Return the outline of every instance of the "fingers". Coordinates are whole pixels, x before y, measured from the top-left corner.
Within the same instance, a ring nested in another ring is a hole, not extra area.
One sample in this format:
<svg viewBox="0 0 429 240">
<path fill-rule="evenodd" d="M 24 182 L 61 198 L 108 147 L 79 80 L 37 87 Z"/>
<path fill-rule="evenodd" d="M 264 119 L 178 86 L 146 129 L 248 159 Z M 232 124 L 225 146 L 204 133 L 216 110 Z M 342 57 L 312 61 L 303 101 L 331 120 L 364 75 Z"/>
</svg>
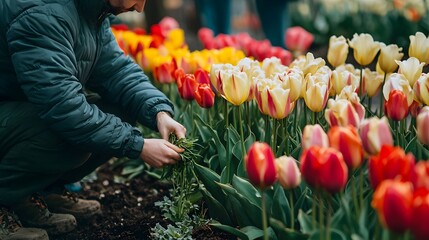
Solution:
<svg viewBox="0 0 429 240">
<path fill-rule="evenodd" d="M 177 153 L 180 153 L 184 151 L 185 150 L 167 141 L 165 143 L 166 146 L 173 150 Z"/>
</svg>

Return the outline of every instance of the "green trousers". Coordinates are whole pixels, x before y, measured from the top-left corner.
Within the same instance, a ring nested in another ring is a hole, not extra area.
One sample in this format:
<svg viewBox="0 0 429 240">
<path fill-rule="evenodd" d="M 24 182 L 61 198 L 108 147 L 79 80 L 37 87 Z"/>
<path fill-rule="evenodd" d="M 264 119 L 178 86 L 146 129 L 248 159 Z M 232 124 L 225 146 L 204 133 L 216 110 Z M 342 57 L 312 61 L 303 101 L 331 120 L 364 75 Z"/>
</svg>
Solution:
<svg viewBox="0 0 429 240">
<path fill-rule="evenodd" d="M 10 206 L 14 203 L 27 197 L 36 192 L 41 191 L 56 185 L 61 185 L 78 181 L 93 171 L 100 165 L 107 161 L 112 156 L 103 156 L 99 154 L 93 154 L 80 149 L 66 142 L 54 132 L 50 130 L 48 125 L 41 121 L 37 115 L 38 112 L 35 106 L 27 102 L 0 102 L 0 204 Z"/>
</svg>

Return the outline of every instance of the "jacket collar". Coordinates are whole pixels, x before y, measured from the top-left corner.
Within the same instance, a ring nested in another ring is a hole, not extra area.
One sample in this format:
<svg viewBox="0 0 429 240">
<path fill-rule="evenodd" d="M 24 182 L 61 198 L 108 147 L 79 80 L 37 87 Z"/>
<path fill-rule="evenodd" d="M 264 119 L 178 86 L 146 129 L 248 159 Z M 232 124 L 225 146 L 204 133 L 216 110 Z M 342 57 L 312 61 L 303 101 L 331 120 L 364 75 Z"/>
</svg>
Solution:
<svg viewBox="0 0 429 240">
<path fill-rule="evenodd" d="M 106 18 L 109 13 L 110 6 L 109 5 L 105 0 L 75 0 L 77 5 L 78 11 L 80 11 L 83 16 L 92 23 L 98 24 L 98 25 Z"/>
</svg>

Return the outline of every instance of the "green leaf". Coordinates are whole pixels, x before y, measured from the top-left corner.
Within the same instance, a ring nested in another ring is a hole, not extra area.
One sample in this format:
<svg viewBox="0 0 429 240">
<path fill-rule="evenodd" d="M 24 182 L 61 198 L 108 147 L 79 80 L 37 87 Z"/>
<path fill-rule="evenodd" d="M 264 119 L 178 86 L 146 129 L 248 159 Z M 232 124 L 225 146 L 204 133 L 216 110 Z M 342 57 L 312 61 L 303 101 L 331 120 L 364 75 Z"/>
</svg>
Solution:
<svg viewBox="0 0 429 240">
<path fill-rule="evenodd" d="M 248 181 L 235 175 L 234 174 L 232 181 L 232 185 L 238 193 L 242 194 L 245 197 L 253 204 L 259 207 L 261 206 L 261 196 L 258 190 Z"/>
<path fill-rule="evenodd" d="M 271 210 L 271 214 L 273 218 L 278 219 L 287 225 L 290 225 L 290 217 L 291 211 L 288 200 L 285 195 L 284 189 L 278 184 L 276 184 L 274 188 L 275 192 L 273 198 L 273 202 Z"/>
<path fill-rule="evenodd" d="M 201 182 L 202 182 L 209 193 L 222 204 L 225 203 L 226 197 L 226 196 L 222 190 L 216 182 L 220 182 L 220 176 L 209 168 L 202 166 L 198 164 L 194 164 L 194 168 L 197 176 Z"/>
<path fill-rule="evenodd" d="M 300 209 L 298 215 L 298 220 L 302 229 L 302 232 L 307 234 L 311 234 L 312 233 L 314 229 L 312 225 L 312 217 L 308 215 L 305 213 Z"/>
<path fill-rule="evenodd" d="M 340 231 L 336 229 L 331 229 L 330 232 L 330 239 L 333 240 L 347 240 L 348 238 Z M 325 231 L 318 230 L 314 232 L 313 232 L 310 237 L 309 240 L 315 240 L 326 239 L 326 235 Z"/>
<path fill-rule="evenodd" d="M 263 230 L 260 229 L 252 226 L 248 226 L 241 229 L 241 230 L 230 226 L 224 225 L 217 223 L 211 223 L 210 225 L 229 233 L 232 234 L 242 240 L 254 240 L 263 237 Z"/>
<path fill-rule="evenodd" d="M 208 192 L 206 191 L 202 191 L 203 195 L 204 198 L 208 207 L 208 209 L 210 217 L 223 223 L 223 224 L 232 225 L 232 221 L 227 210 L 225 208 L 223 204 L 222 204 L 216 199 Z"/>
<path fill-rule="evenodd" d="M 286 227 L 283 222 L 273 218 L 270 218 L 270 224 L 273 229 L 274 230 L 275 230 L 279 239 L 296 240 L 304 240 L 308 239 L 309 236 L 293 229 L 289 228 Z"/>
</svg>

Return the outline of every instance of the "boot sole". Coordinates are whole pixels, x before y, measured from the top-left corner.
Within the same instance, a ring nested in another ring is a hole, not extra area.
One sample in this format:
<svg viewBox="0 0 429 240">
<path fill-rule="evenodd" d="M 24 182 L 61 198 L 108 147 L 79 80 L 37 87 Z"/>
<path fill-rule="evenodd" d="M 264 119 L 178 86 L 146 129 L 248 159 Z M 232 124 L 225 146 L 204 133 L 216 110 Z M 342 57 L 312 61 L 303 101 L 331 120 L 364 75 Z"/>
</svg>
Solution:
<svg viewBox="0 0 429 240">
<path fill-rule="evenodd" d="M 67 233 L 72 231 L 77 227 L 77 223 L 75 219 L 72 221 L 57 222 L 55 226 L 51 226 L 44 228 L 49 234 L 56 235 Z"/>
</svg>

